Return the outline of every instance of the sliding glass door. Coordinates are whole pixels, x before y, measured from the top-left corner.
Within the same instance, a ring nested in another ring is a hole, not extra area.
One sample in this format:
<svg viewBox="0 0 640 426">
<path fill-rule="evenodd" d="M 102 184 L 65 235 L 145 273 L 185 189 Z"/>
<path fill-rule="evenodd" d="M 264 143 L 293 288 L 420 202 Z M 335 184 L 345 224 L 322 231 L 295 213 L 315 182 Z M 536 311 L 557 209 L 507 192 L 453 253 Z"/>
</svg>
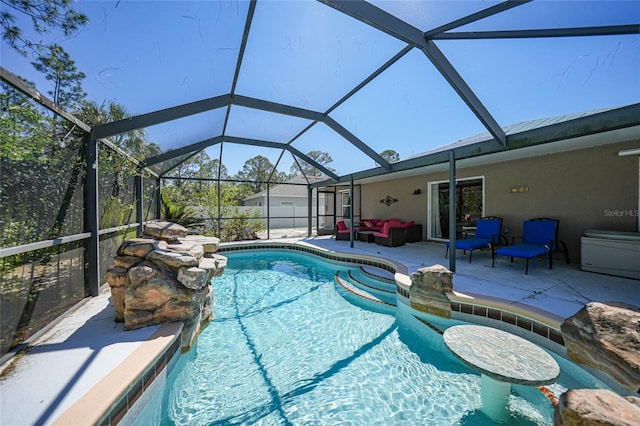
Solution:
<svg viewBox="0 0 640 426">
<path fill-rule="evenodd" d="M 457 238 L 461 237 L 463 232 L 473 234 L 476 220 L 484 215 L 484 177 L 461 179 L 456 182 L 456 230 Z M 449 240 L 449 181 L 444 181 L 429 183 L 428 210 L 428 239 L 437 240 Z"/>
</svg>

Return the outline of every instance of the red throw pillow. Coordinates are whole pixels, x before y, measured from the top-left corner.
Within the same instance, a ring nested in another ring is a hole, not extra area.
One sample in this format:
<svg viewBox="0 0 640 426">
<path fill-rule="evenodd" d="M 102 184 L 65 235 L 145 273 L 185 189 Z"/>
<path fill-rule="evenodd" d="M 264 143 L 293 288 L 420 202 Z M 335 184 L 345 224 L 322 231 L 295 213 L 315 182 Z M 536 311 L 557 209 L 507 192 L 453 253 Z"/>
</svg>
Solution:
<svg viewBox="0 0 640 426">
<path fill-rule="evenodd" d="M 337 226 L 338 230 L 346 230 L 347 228 L 346 223 L 345 225 L 344 221 L 339 221 L 338 223 L 337 221 Z"/>
</svg>

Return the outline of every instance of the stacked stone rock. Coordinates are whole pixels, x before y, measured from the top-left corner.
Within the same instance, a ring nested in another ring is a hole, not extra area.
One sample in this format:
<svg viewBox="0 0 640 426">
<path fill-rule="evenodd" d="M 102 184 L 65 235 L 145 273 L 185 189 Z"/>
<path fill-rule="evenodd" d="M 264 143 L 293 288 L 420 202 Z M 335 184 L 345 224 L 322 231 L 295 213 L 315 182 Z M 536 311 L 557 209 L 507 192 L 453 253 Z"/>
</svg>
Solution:
<svg viewBox="0 0 640 426">
<path fill-rule="evenodd" d="M 184 351 L 192 346 L 202 328 L 206 326 L 212 317 L 213 293 L 210 283 L 212 278 L 221 276 L 226 266 L 226 258 L 216 254 L 220 239 L 212 237 L 188 236 L 186 228 L 170 222 L 156 222 L 151 224 L 147 224 L 141 237 L 125 241 L 119 248 L 114 261 L 114 266 L 107 271 L 105 277 L 111 288 L 112 303 L 115 310 L 115 321 L 124 323 L 125 331 L 168 322 L 182 321 L 184 325 L 182 336 L 182 346 Z"/>
<path fill-rule="evenodd" d="M 638 307 L 619 302 L 591 302 L 562 324 L 561 329 L 569 357 L 576 362 L 604 372 L 629 391 L 629 395 L 623 396 L 604 389 L 584 389 L 570 390 L 561 395 L 558 406 L 554 414 L 554 424 L 563 426 L 576 425 L 586 426 L 599 425 L 634 426 L 640 424 L 640 397 L 636 396 L 640 391 L 640 311 Z"/>
<path fill-rule="evenodd" d="M 450 301 L 447 294 L 453 292 L 453 274 L 445 267 L 441 265 L 434 265 L 430 267 L 422 268 L 411 274 L 410 301 L 411 307 L 419 311 L 447 318 L 451 318 L 451 308 Z"/>
<path fill-rule="evenodd" d="M 611 391 L 603 389 L 570 389 L 560 396 L 559 403 L 554 412 L 554 426 L 637 426 L 640 422 L 640 398 L 633 396 L 623 397 Z"/>
<path fill-rule="evenodd" d="M 636 393 L 640 393 L 640 308 L 620 302 L 609 302 L 603 303 L 591 302 L 562 324 L 561 329 L 569 357 L 576 362 L 587 365 L 604 372 L 630 391 Z"/>
</svg>

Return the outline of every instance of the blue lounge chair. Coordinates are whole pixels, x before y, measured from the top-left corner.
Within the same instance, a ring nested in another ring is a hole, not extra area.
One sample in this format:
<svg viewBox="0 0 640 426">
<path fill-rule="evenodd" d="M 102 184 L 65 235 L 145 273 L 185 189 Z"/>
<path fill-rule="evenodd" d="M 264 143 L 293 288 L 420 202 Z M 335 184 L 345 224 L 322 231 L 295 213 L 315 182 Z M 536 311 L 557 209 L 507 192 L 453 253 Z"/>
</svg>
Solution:
<svg viewBox="0 0 640 426">
<path fill-rule="evenodd" d="M 514 257 L 526 259 L 525 274 L 528 274 L 529 259 L 544 255 L 549 259 L 549 269 L 553 269 L 553 253 L 556 249 L 559 223 L 556 219 L 541 218 L 524 221 L 523 230 L 522 242 L 517 244 L 501 247 L 495 251 L 492 263 L 492 268 L 495 264 L 495 259 L 496 255 L 509 256 L 512 262 Z"/>
<path fill-rule="evenodd" d="M 466 249 L 470 251 L 469 258 L 469 263 L 471 263 L 472 255 L 473 250 L 487 247 L 491 249 L 493 254 L 494 247 L 500 243 L 501 230 L 502 226 L 502 218 L 496 217 L 485 217 L 477 220 L 476 225 L 476 233 L 475 237 L 456 240 L 455 247 L 458 250 L 463 250 L 463 253 L 466 253 Z M 446 248 L 445 259 L 448 255 L 450 243 L 446 241 Z"/>
</svg>

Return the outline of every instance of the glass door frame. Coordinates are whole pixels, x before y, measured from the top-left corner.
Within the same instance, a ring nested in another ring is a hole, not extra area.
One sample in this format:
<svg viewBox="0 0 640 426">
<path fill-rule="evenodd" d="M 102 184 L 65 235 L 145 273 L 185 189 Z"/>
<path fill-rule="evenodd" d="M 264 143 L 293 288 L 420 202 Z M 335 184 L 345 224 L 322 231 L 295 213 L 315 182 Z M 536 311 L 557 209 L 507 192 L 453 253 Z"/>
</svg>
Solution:
<svg viewBox="0 0 640 426">
<path fill-rule="evenodd" d="M 428 181 L 427 184 L 427 225 L 427 240 L 445 242 L 449 241 L 449 238 L 435 237 L 432 234 L 433 224 L 432 199 L 433 189 L 435 185 L 445 184 L 449 184 L 449 180 L 440 180 L 438 181 Z M 459 182 L 474 180 L 480 180 L 482 183 L 482 211 L 481 216 L 484 217 L 486 205 L 486 191 L 485 176 L 474 176 L 464 178 L 456 179 L 456 188 Z"/>
</svg>

